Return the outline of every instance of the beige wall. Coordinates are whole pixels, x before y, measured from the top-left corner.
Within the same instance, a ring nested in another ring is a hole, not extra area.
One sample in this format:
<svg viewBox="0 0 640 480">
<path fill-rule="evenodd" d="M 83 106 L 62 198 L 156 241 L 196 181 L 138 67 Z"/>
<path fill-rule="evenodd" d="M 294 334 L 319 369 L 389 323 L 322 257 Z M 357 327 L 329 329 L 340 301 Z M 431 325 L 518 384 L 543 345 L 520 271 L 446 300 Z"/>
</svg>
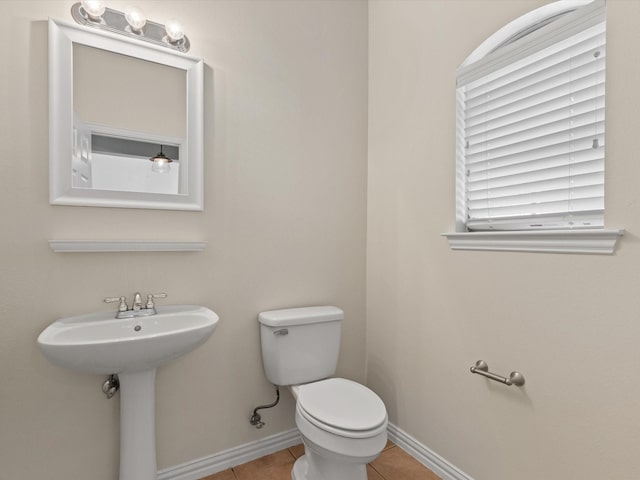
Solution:
<svg viewBox="0 0 640 480">
<path fill-rule="evenodd" d="M 640 78 L 638 62 L 640 1 L 609 0 L 607 102 L 607 225 L 628 230 L 614 257 L 532 254 L 451 252 L 439 234 L 454 229 L 454 69 L 489 33 L 545 1 L 458 0 L 390 1 L 241 1 L 137 1 L 152 21 L 179 15 L 193 44 L 192 53 L 206 61 L 206 211 L 199 213 L 49 206 L 48 202 L 46 17 L 68 19 L 71 1 L 0 1 L 0 25 L 14 47 L 2 49 L 0 130 L 3 141 L 0 212 L 2 217 L 0 295 L 0 480 L 84 478 L 111 480 L 117 477 L 118 400 L 106 400 L 100 390 L 101 377 L 68 372 L 46 363 L 34 341 L 45 325 L 61 316 L 107 309 L 100 301 L 106 295 L 167 291 L 170 303 L 199 303 L 212 307 L 222 318 L 218 331 L 203 347 L 159 370 L 157 392 L 159 468 L 175 465 L 293 427 L 292 401 L 286 393 L 281 406 L 266 413 L 267 427 L 255 431 L 246 420 L 253 406 L 272 399 L 272 391 L 262 372 L 256 314 L 262 309 L 313 304 L 337 304 L 347 311 L 339 374 L 364 380 L 365 356 L 368 384 L 383 396 L 393 422 L 478 480 L 637 479 L 640 474 L 635 452 L 640 438 L 639 388 L 634 371 L 638 364 L 640 251 L 638 239 L 640 162 L 634 159 Z M 53 254 L 45 241 L 64 238 L 209 240 L 203 253 Z M 468 373 L 468 367 L 481 357 L 499 374 L 519 369 L 528 383 L 522 390 L 491 383 Z M 367 197 L 367 7 L 369 11 L 369 165 Z M 367 314 L 365 353 L 365 220 L 367 225 Z M 126 2 L 109 1 L 110 7 L 123 9 Z"/>
<path fill-rule="evenodd" d="M 454 127 L 455 69 L 477 45 L 502 25 L 547 2 L 486 0 L 373 1 L 369 5 L 369 40 L 370 44 L 367 299 L 367 383 L 382 395 L 394 423 L 477 480 L 640 479 L 637 451 L 640 440 L 640 383 L 638 379 L 640 324 L 640 246 L 637 235 L 640 228 L 640 164 L 637 153 L 640 70 L 639 1 L 608 1 L 606 226 L 627 229 L 616 256 L 595 256 L 493 252 L 452 252 L 440 233 L 454 230 Z M 521 370 L 527 382 L 524 388 L 506 387 L 469 374 L 469 366 L 482 357 L 498 374 Z"/>
<path fill-rule="evenodd" d="M 212 307 L 222 319 L 213 337 L 196 351 L 159 370 L 157 380 L 158 466 L 163 469 L 294 427 L 291 397 L 285 392 L 282 405 L 263 414 L 268 426 L 259 431 L 247 424 L 252 408 L 273 399 L 273 391 L 262 370 L 256 314 L 263 309 L 331 303 L 346 309 L 339 374 L 358 380 L 364 379 L 367 61 L 367 3 L 356 1 L 189 1 L 136 1 L 150 19 L 160 21 L 179 16 L 193 45 L 190 54 L 206 59 L 205 208 L 203 213 L 54 206 L 48 204 L 47 17 L 70 20 L 71 1 L 0 1 L 0 28 L 11 42 L 2 48 L 0 83 L 0 134 L 2 141 L 0 188 L 0 214 L 4 225 L 0 237 L 0 480 L 72 479 L 112 480 L 117 478 L 118 446 L 118 399 L 106 400 L 99 389 L 104 377 L 72 373 L 48 364 L 35 345 L 38 333 L 58 317 L 113 308 L 102 303 L 104 296 L 167 291 L 167 303 L 196 303 Z M 203 253 L 52 254 L 47 239 L 108 239 L 208 240 L 209 244 Z M 130 2 L 108 1 L 108 6 L 122 10 Z"/>
</svg>

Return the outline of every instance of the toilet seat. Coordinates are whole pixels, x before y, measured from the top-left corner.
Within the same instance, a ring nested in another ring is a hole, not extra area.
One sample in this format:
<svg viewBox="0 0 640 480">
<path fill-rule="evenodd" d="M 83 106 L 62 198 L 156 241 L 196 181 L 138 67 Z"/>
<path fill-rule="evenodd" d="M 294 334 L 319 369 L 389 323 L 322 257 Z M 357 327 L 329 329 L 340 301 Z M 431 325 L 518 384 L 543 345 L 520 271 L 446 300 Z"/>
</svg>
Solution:
<svg viewBox="0 0 640 480">
<path fill-rule="evenodd" d="M 297 394 L 297 409 L 301 416 L 320 429 L 346 438 L 366 438 L 374 436 L 385 430 L 387 426 L 387 414 L 385 406 L 381 399 L 376 394 L 366 387 L 350 380 L 339 378 L 332 378 L 299 386 Z"/>
</svg>

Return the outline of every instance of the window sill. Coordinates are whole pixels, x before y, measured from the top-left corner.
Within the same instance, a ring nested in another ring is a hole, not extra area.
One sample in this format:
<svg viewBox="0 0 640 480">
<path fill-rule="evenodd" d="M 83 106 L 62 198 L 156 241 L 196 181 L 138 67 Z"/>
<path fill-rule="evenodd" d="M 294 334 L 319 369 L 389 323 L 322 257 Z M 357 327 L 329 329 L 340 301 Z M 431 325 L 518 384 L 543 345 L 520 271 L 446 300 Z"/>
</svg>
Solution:
<svg viewBox="0 0 640 480">
<path fill-rule="evenodd" d="M 447 237 L 451 250 L 509 251 L 526 252 L 561 253 L 600 254 L 614 254 L 619 237 L 624 234 L 624 229 L 607 229 L 595 230 L 574 230 L 564 231 L 554 230 L 525 232 L 521 231 L 481 232 L 465 232 L 443 233 L 442 235 Z"/>
</svg>

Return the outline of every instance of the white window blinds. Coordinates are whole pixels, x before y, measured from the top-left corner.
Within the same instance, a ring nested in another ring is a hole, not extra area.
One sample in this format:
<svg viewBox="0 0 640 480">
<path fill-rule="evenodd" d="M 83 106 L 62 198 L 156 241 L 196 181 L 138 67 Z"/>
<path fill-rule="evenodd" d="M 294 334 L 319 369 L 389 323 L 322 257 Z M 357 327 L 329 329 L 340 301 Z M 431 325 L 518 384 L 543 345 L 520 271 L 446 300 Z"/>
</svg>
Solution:
<svg viewBox="0 0 640 480">
<path fill-rule="evenodd" d="M 604 161 L 605 71 L 606 51 L 604 9 L 591 5 L 569 13 L 459 70 L 457 90 L 457 145 L 459 217 L 467 230 L 518 230 L 604 227 Z"/>
</svg>

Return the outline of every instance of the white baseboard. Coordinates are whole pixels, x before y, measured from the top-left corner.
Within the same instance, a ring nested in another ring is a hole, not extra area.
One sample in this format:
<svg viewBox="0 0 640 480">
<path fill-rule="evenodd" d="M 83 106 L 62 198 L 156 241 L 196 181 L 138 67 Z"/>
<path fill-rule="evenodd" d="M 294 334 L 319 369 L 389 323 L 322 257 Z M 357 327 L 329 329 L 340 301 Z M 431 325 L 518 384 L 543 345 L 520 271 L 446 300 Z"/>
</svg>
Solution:
<svg viewBox="0 0 640 480">
<path fill-rule="evenodd" d="M 466 474 L 443 458 L 394 425 L 389 423 L 388 429 L 389 439 L 444 480 L 473 480 L 473 478 Z"/>
<path fill-rule="evenodd" d="M 302 442 L 297 429 L 292 429 L 198 459 L 159 471 L 156 480 L 198 480 L 202 478 L 292 446 Z M 463 472 L 443 458 L 394 425 L 389 422 L 388 431 L 389 439 L 444 480 L 473 480 L 473 478 Z"/>
<path fill-rule="evenodd" d="M 301 439 L 296 428 L 276 434 L 242 445 L 235 447 L 198 459 L 159 471 L 156 480 L 197 480 L 247 462 L 292 446 L 301 443 Z"/>
</svg>

